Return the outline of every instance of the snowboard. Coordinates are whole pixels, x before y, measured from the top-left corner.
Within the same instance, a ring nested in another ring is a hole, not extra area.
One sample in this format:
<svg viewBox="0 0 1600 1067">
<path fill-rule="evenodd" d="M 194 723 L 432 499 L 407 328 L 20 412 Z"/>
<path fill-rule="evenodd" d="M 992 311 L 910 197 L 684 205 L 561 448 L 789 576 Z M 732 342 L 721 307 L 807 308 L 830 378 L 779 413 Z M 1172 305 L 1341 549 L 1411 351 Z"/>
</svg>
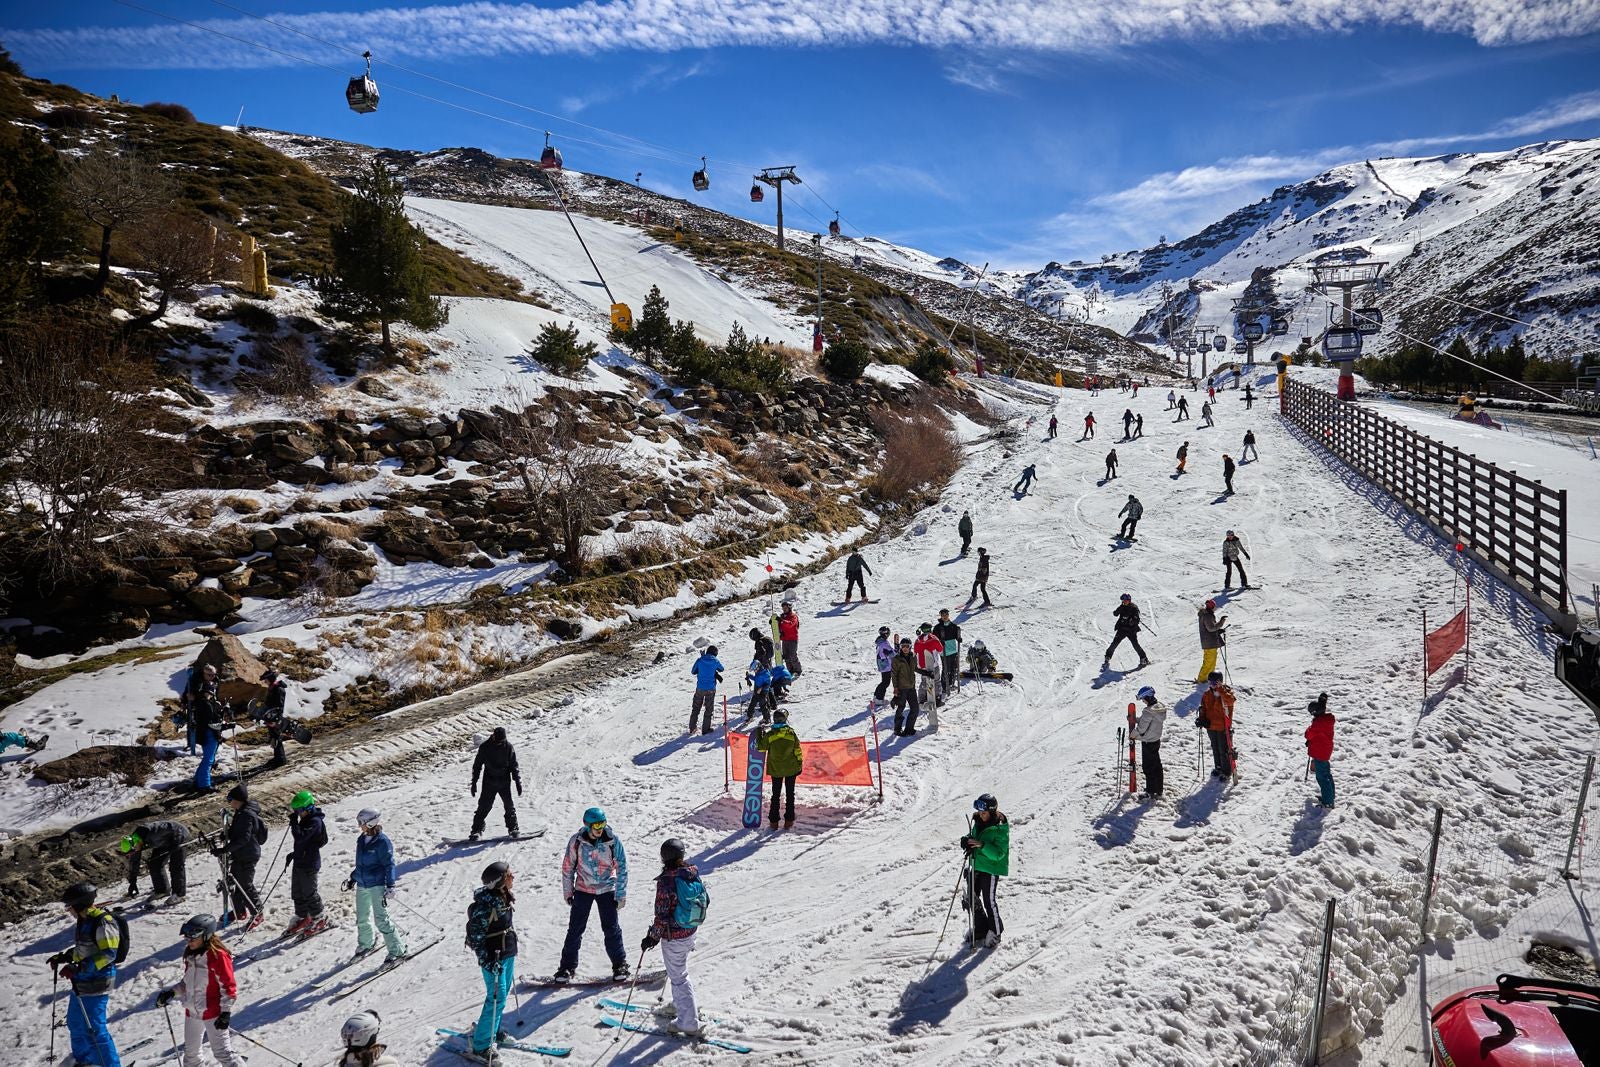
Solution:
<svg viewBox="0 0 1600 1067">
<path fill-rule="evenodd" d="M 1009 681 L 1013 679 L 1013 674 L 1009 672 L 986 672 L 978 673 L 968 670 L 961 670 L 960 677 L 965 680 L 986 680 Z"/>
<path fill-rule="evenodd" d="M 747 737 L 747 764 L 746 769 L 747 781 L 742 808 L 742 821 L 745 828 L 758 829 L 762 821 L 763 791 L 766 768 L 766 753 L 759 750 L 753 734 Z"/>
<path fill-rule="evenodd" d="M 557 982 L 553 976 L 534 976 L 523 979 L 520 983 L 521 988 L 545 988 L 565 986 L 599 987 L 637 983 L 646 985 L 665 980 L 666 974 L 664 969 L 640 970 L 628 978 L 613 978 L 609 976 L 575 976 L 567 982 Z"/>
<path fill-rule="evenodd" d="M 541 837 L 547 832 L 547 828 L 541 828 L 512 838 L 509 834 L 493 837 L 481 837 L 476 841 L 469 839 L 445 839 L 440 842 L 439 848 L 459 847 L 473 845 L 487 845 L 511 842 L 529 841 Z"/>
</svg>

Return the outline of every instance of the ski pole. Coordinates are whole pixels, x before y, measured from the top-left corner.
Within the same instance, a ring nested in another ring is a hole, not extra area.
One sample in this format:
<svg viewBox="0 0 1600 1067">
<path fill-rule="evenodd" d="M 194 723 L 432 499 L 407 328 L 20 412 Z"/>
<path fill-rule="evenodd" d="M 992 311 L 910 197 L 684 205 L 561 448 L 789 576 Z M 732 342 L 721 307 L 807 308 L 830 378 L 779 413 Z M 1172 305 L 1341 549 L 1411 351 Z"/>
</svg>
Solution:
<svg viewBox="0 0 1600 1067">
<path fill-rule="evenodd" d="M 925 968 L 931 964 L 944 936 L 953 913 L 956 900 L 961 890 L 965 875 L 968 859 L 964 856 L 962 866 L 951 897 L 945 921 L 941 928 L 940 934 L 930 955 L 925 964 Z"/>
<path fill-rule="evenodd" d="M 261 1042 L 258 1041 L 242 1031 L 233 1029 L 233 1033 L 287 1063 L 293 1064 L 297 1067 L 304 1067 L 303 1063 L 289 1058 Z"/>
<path fill-rule="evenodd" d="M 50 1039 L 49 1044 L 49 1056 L 52 1063 L 54 1063 L 54 1050 L 55 1032 L 57 1025 L 56 1019 L 59 994 L 59 969 L 52 964 L 53 979 L 52 986 Z"/>
<path fill-rule="evenodd" d="M 177 1040 L 170 1013 L 170 1002 L 162 1005 L 167 1027 L 169 1031 L 169 1037 L 172 1042 L 174 1055 L 181 1057 L 182 1050 Z"/>
<path fill-rule="evenodd" d="M 639 959 L 634 971 L 633 981 L 631 982 L 625 1008 L 623 1012 L 623 1018 L 625 1021 L 631 1009 L 631 1003 L 642 973 L 642 964 L 648 949 L 641 948 Z M 623 1031 L 620 1027 L 614 1038 L 614 1043 L 621 1040 Z"/>
<path fill-rule="evenodd" d="M 288 869 L 288 865 L 279 869 L 279 873 L 267 891 L 262 897 L 259 910 L 264 913 L 269 902 Z M 269 864 L 269 868 L 275 864 L 290 834 L 290 830 L 287 826 Z"/>
<path fill-rule="evenodd" d="M 391 899 L 407 911 L 420 918 L 428 925 L 441 933 L 445 932 L 443 928 L 430 920 L 423 913 L 407 904 L 395 894 Z"/>
<path fill-rule="evenodd" d="M 1311 758 L 1308 755 L 1305 772 L 1303 776 L 1303 781 L 1308 781 L 1312 766 Z"/>
</svg>

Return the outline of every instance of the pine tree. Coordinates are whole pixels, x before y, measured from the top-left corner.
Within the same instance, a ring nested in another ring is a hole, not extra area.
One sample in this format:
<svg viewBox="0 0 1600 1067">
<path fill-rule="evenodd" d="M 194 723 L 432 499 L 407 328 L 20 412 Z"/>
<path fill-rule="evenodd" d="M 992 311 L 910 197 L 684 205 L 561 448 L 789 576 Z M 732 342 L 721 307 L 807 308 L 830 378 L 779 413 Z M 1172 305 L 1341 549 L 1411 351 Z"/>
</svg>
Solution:
<svg viewBox="0 0 1600 1067">
<path fill-rule="evenodd" d="M 320 283 L 324 312 L 349 323 L 379 321 L 385 355 L 393 354 L 390 323 L 398 321 L 422 330 L 434 330 L 448 322 L 448 313 L 439 298 L 430 294 L 430 272 L 423 258 L 424 235 L 404 214 L 402 184 L 378 157 L 373 159 L 368 170 L 355 179 L 356 193 L 343 197 L 343 219 L 331 229 L 330 242 L 333 253 L 333 272 Z"/>
<path fill-rule="evenodd" d="M 26 305 L 37 289 L 41 278 L 41 262 L 67 246 L 69 231 L 63 194 L 64 171 L 55 152 L 30 129 L 7 124 L 0 125 L 0 315 Z"/>
<path fill-rule="evenodd" d="M 669 304 L 656 285 L 652 287 L 643 304 L 640 316 L 635 320 L 626 340 L 632 351 L 639 355 L 659 356 L 667 350 L 672 333 L 672 324 L 668 316 Z"/>
</svg>

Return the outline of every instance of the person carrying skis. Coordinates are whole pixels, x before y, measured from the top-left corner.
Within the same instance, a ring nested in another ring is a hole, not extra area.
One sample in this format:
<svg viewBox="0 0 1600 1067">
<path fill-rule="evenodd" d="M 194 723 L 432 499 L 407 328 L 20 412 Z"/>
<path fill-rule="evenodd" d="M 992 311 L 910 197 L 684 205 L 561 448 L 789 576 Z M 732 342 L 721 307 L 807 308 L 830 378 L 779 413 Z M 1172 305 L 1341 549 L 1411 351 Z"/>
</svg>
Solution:
<svg viewBox="0 0 1600 1067">
<path fill-rule="evenodd" d="M 803 769 L 803 757 L 800 740 L 788 721 L 788 712 L 779 708 L 773 715 L 773 725 L 759 727 L 756 734 L 757 750 L 768 753 L 767 770 L 771 782 L 772 792 L 769 814 L 769 825 L 774 829 L 778 827 L 780 798 L 784 799 L 783 808 L 784 828 L 792 827 L 795 821 L 794 792 L 796 782 Z"/>
<path fill-rule="evenodd" d="M 1093 439 L 1095 431 L 1095 418 L 1092 411 L 1085 416 L 1084 423 L 1084 430 L 1083 435 L 1079 440 Z"/>
<path fill-rule="evenodd" d="M 868 596 L 865 584 L 864 577 L 873 573 L 863 557 L 858 550 L 853 549 L 847 560 L 846 568 L 847 582 L 847 588 L 844 604 L 850 603 L 854 589 L 859 585 L 863 602 L 867 602 Z"/>
<path fill-rule="evenodd" d="M 718 647 L 714 644 L 708 646 L 691 667 L 691 675 L 696 678 L 696 686 L 692 700 L 690 721 L 688 731 L 691 735 L 695 733 L 697 722 L 703 721 L 699 732 L 704 735 L 712 732 L 712 719 L 716 696 L 716 687 L 723 679 L 723 666 L 718 658 Z"/>
<path fill-rule="evenodd" d="M 375 1010 L 366 1010 L 348 1018 L 341 1027 L 341 1039 L 345 1045 L 345 1050 L 335 1067 L 402 1067 L 399 1061 L 378 1041 L 381 1018 Z"/>
<path fill-rule="evenodd" d="M 138 896 L 138 876 L 142 858 L 148 867 L 153 896 L 164 896 L 167 905 L 182 901 L 186 895 L 186 869 L 182 846 L 193 837 L 187 826 L 171 819 L 141 823 L 129 834 L 123 837 L 119 845 L 120 851 L 128 856 L 128 899 Z"/>
<path fill-rule="evenodd" d="M 980 639 L 973 642 L 968 652 L 968 669 L 976 678 L 995 673 L 998 665 L 996 658 L 987 648 L 984 642 Z"/>
<path fill-rule="evenodd" d="M 990 571 L 990 559 L 985 548 L 981 547 L 977 550 L 979 555 L 976 573 L 969 598 L 966 603 L 970 605 L 976 599 L 981 591 L 983 596 L 983 606 L 987 607 L 991 605 L 987 588 Z"/>
<path fill-rule="evenodd" d="M 958 535 L 963 539 L 959 556 L 963 557 L 967 555 L 974 532 L 974 526 L 969 512 L 964 510 L 958 525 Z"/>
<path fill-rule="evenodd" d="M 267 729 L 269 741 L 273 751 L 273 757 L 267 766 L 280 766 L 286 763 L 285 742 L 285 718 L 287 699 L 287 684 L 276 670 L 267 670 L 262 679 L 267 688 L 267 692 L 257 707 L 253 717 L 261 721 Z"/>
<path fill-rule="evenodd" d="M 1106 466 L 1106 472 L 1103 481 L 1107 482 L 1117 477 L 1116 469 L 1118 464 L 1118 456 L 1114 447 L 1108 453 L 1105 460 Z"/>
<path fill-rule="evenodd" d="M 244 784 L 240 783 L 232 787 L 226 797 L 231 816 L 227 818 L 226 837 L 213 851 L 222 863 L 232 896 L 232 910 L 222 918 L 222 926 L 242 921 L 245 932 L 254 929 L 264 920 L 260 894 L 255 883 L 255 873 L 261 854 L 261 847 L 268 839 L 268 830 L 255 801 L 251 800 Z"/>
<path fill-rule="evenodd" d="M 892 702 L 894 713 L 894 733 L 898 736 L 912 736 L 915 732 L 915 725 L 920 709 L 916 689 L 918 676 L 913 653 L 913 644 L 910 638 L 901 638 L 899 649 L 892 662 L 891 673 L 894 695 Z M 909 705 L 909 716 L 905 711 Z"/>
<path fill-rule="evenodd" d="M 1013 494 L 1019 497 L 1026 496 L 1036 475 L 1035 465 L 1029 464 L 1024 468 L 1018 481 L 1013 487 Z"/>
<path fill-rule="evenodd" d="M 472 769 L 470 793 L 478 796 L 480 773 L 482 777 L 483 792 L 479 797 L 468 839 L 475 842 L 484 831 L 487 818 L 497 797 L 501 800 L 504 820 L 509 836 L 514 839 L 519 836 L 518 818 L 511 793 L 513 782 L 520 797 L 523 790 L 516 753 L 504 727 L 496 727 L 490 737 L 479 745 Z"/>
<path fill-rule="evenodd" d="M 1223 683 L 1223 674 L 1218 671 L 1211 671 L 1208 677 L 1208 687 L 1202 695 L 1199 713 L 1196 718 L 1196 726 L 1207 730 L 1214 763 L 1212 776 L 1225 780 L 1231 777 L 1233 769 L 1233 759 L 1231 747 L 1231 734 L 1235 697 L 1231 688 Z"/>
<path fill-rule="evenodd" d="M 301 790 L 291 799 L 289 825 L 293 847 L 284 864 L 290 868 L 290 890 L 296 917 L 283 936 L 309 936 L 326 930 L 330 924 L 323 914 L 323 903 L 319 891 L 320 851 L 328 842 L 324 815 L 310 790 Z"/>
<path fill-rule="evenodd" d="M 175 986 L 162 989 L 156 996 L 156 1004 L 163 1008 L 176 997 L 184 1008 L 184 1067 L 200 1067 L 202 1044 L 209 1044 L 213 1059 L 221 1067 L 244 1067 L 244 1060 L 231 1048 L 231 1014 L 237 994 L 233 957 L 216 932 L 217 924 L 212 915 L 196 914 L 183 924 L 179 933 L 186 943 L 181 957 L 182 977 Z"/>
<path fill-rule="evenodd" d="M 7 748 L 13 746 L 32 751 L 38 751 L 44 747 L 45 740 L 43 735 L 32 739 L 25 732 L 15 731 L 2 731 L 0 735 L 0 754 L 4 753 Z"/>
<path fill-rule="evenodd" d="M 358 813 L 357 820 L 360 831 L 355 844 L 354 866 L 344 885 L 345 891 L 356 890 L 356 922 L 358 946 L 355 958 L 360 958 L 376 950 L 375 925 L 384 938 L 388 962 L 405 957 L 405 946 L 389 916 L 387 903 L 395 888 L 396 876 L 392 842 L 382 830 L 380 812 L 369 808 Z"/>
<path fill-rule="evenodd" d="M 752 627 L 749 634 L 753 644 L 753 659 L 763 667 L 770 667 L 773 661 L 774 650 L 771 637 L 759 627 Z"/>
<path fill-rule="evenodd" d="M 997 887 L 999 878 L 1009 875 L 1009 819 L 1000 811 L 996 797 L 986 792 L 974 801 L 975 814 L 971 828 L 959 842 L 968 859 L 973 919 L 972 939 L 974 947 L 979 944 L 994 949 L 999 943 L 1005 927 L 997 908 Z"/>
<path fill-rule="evenodd" d="M 962 640 L 960 626 L 951 619 L 950 609 L 940 609 L 939 620 L 934 624 L 933 633 L 942 642 L 943 656 L 943 666 L 942 687 L 947 694 L 958 687 L 959 681 L 960 644 Z"/>
<path fill-rule="evenodd" d="M 1139 439 L 1143 437 L 1143 418 L 1142 413 L 1136 414 L 1135 419 L 1133 437 L 1135 439 Z"/>
<path fill-rule="evenodd" d="M 1227 530 L 1222 547 L 1222 552 L 1225 565 L 1225 589 L 1231 588 L 1232 573 L 1236 567 L 1239 573 L 1241 588 L 1247 588 L 1249 584 L 1244 566 L 1239 557 L 1241 553 L 1247 560 L 1251 557 L 1233 530 Z"/>
<path fill-rule="evenodd" d="M 1189 418 L 1189 408 L 1187 398 L 1180 397 L 1177 402 L 1178 415 L 1174 422 L 1184 421 Z"/>
<path fill-rule="evenodd" d="M 626 980 L 630 975 L 618 914 L 625 905 L 627 897 L 628 872 L 625 848 L 610 827 L 603 809 L 595 805 L 583 812 L 583 827 L 569 838 L 562 860 L 561 879 L 563 898 L 569 906 L 568 923 L 559 966 L 554 976 L 556 983 L 569 982 L 576 973 L 581 944 L 591 909 L 598 908 L 605 949 L 611 962 L 613 981 Z"/>
<path fill-rule="evenodd" d="M 1227 616 L 1222 616 L 1220 621 L 1216 615 L 1216 600 L 1208 599 L 1198 613 L 1198 620 L 1200 643 L 1203 654 L 1202 664 L 1194 680 L 1197 685 L 1204 685 L 1214 672 L 1218 650 L 1225 645 L 1225 631 Z"/>
<path fill-rule="evenodd" d="M 1119 513 L 1119 517 L 1124 517 L 1118 535 L 1119 539 L 1132 541 L 1136 539 L 1136 527 L 1142 516 L 1142 504 L 1135 495 L 1130 493 L 1127 501 Z"/>
<path fill-rule="evenodd" d="M 1304 732 L 1308 756 L 1320 790 L 1319 808 L 1330 809 L 1335 806 L 1335 789 L 1331 769 L 1331 758 L 1334 741 L 1335 717 L 1327 709 L 1328 694 L 1324 692 L 1307 705 L 1313 720 Z"/>
<path fill-rule="evenodd" d="M 1247 462 L 1251 459 L 1260 459 L 1256 449 L 1256 438 L 1252 429 L 1245 432 L 1243 440 L 1243 450 L 1241 454 L 1241 463 Z"/>
<path fill-rule="evenodd" d="M 1110 659 L 1122 641 L 1127 640 L 1139 656 L 1138 668 L 1146 667 L 1151 662 L 1140 645 L 1137 635 L 1141 627 L 1140 610 L 1129 593 L 1122 593 L 1119 605 L 1113 612 L 1116 621 L 1114 627 L 1114 636 L 1103 657 L 1102 671 L 1110 670 Z"/>
<path fill-rule="evenodd" d="M 481 874 L 481 886 L 474 892 L 467 914 L 465 945 L 475 953 L 486 989 L 486 993 L 479 1019 L 470 1038 L 470 1058 L 489 1064 L 499 1063 L 498 1043 L 507 1036 L 501 1024 L 505 1005 L 513 985 L 517 939 L 514 924 L 514 874 L 503 860 L 488 865 Z"/>
<path fill-rule="evenodd" d="M 1188 455 L 1188 442 L 1184 441 L 1177 451 L 1177 474 L 1184 474 Z"/>
<path fill-rule="evenodd" d="M 69 980 L 71 989 L 66 1018 L 74 1064 L 96 1067 L 121 1067 L 121 1061 L 107 1024 L 108 997 L 115 983 L 118 956 L 127 954 L 122 948 L 119 924 L 110 912 L 96 905 L 97 886 L 82 881 L 68 887 L 60 898 L 75 920 L 73 943 L 70 947 L 49 957 L 47 962 L 56 978 Z"/>
<path fill-rule="evenodd" d="M 669 979 L 676 1017 L 666 1025 L 671 1034 L 690 1037 L 699 1036 L 701 1029 L 693 989 L 688 973 L 688 959 L 695 946 L 697 932 L 704 920 L 710 901 L 710 896 L 695 867 L 685 863 L 686 847 L 678 838 L 668 838 L 659 848 L 664 870 L 657 876 L 653 924 L 640 944 L 643 952 L 661 945 L 664 965 Z"/>
<path fill-rule="evenodd" d="M 798 655 L 798 644 L 800 620 L 794 610 L 792 602 L 785 600 L 781 606 L 781 611 L 777 621 L 782 648 L 782 661 L 792 675 L 796 677 L 804 673 Z"/>
<path fill-rule="evenodd" d="M 921 681 L 918 694 L 920 704 L 924 707 L 936 708 L 943 703 L 941 680 L 943 668 L 943 642 L 933 634 L 931 623 L 919 624 L 918 637 L 914 645 L 918 671 Z"/>
<path fill-rule="evenodd" d="M 1164 771 L 1160 754 L 1160 745 L 1168 709 L 1157 700 L 1155 688 L 1145 685 L 1137 692 L 1137 698 L 1144 703 L 1133 728 L 1133 737 L 1141 743 L 1141 761 L 1145 776 L 1146 790 L 1142 798 L 1147 800 L 1160 797 L 1164 790 Z"/>
<path fill-rule="evenodd" d="M 1172 410 L 1176 407 L 1177 401 L 1177 395 L 1174 390 L 1169 389 L 1167 396 L 1167 410 Z"/>
<path fill-rule="evenodd" d="M 1058 420 L 1056 415 L 1052 414 L 1048 424 L 1048 439 L 1054 439 L 1057 437 L 1058 427 Z"/>
<path fill-rule="evenodd" d="M 880 674 L 880 681 L 874 692 L 873 699 L 876 706 L 886 699 L 891 684 L 894 647 L 890 637 L 890 627 L 880 626 L 875 646 L 875 665 Z"/>
<path fill-rule="evenodd" d="M 1234 492 L 1232 480 L 1236 468 L 1234 462 L 1229 454 L 1223 453 L 1223 474 L 1225 485 L 1225 493 L 1231 496 Z"/>
</svg>

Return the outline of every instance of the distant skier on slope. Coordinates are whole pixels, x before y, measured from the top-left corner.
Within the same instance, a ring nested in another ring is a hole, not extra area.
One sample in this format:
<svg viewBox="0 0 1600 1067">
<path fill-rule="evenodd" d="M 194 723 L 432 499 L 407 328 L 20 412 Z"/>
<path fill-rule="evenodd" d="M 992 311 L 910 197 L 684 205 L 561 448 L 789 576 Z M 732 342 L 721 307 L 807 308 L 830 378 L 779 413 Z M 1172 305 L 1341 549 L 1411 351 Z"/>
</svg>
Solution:
<svg viewBox="0 0 1600 1067">
<path fill-rule="evenodd" d="M 1135 419 L 1133 437 L 1135 439 L 1139 439 L 1143 437 L 1143 418 L 1142 413 L 1136 414 Z"/>
<path fill-rule="evenodd" d="M 1236 465 L 1229 454 L 1224 453 L 1222 466 L 1223 468 L 1223 477 L 1225 485 L 1225 494 L 1231 495 L 1235 492 L 1232 480 L 1236 469 Z"/>
<path fill-rule="evenodd" d="M 1009 820 L 1000 810 L 994 794 L 984 793 L 973 802 L 975 812 L 971 829 L 959 842 L 970 862 L 971 896 L 973 915 L 972 945 L 993 948 L 999 944 L 1004 927 L 997 905 L 998 879 L 1009 874 Z"/>
<path fill-rule="evenodd" d="M 255 884 L 255 876 L 261 853 L 261 847 L 268 838 L 268 832 L 256 802 L 251 799 L 244 783 L 234 785 L 227 795 L 227 803 L 231 813 L 227 820 L 226 839 L 213 848 L 227 874 L 232 900 L 231 910 L 223 918 L 224 925 L 236 922 L 243 923 L 246 931 L 253 929 L 265 919 L 261 909 L 261 895 Z"/>
<path fill-rule="evenodd" d="M 1178 415 L 1174 422 L 1180 422 L 1189 419 L 1189 407 L 1187 398 L 1179 397 L 1177 404 Z"/>
<path fill-rule="evenodd" d="M 1124 439 L 1129 440 L 1132 436 L 1132 427 L 1135 417 L 1131 408 L 1126 408 L 1122 420 L 1124 424 Z"/>
<path fill-rule="evenodd" d="M 1204 684 L 1214 672 L 1218 650 L 1225 645 L 1225 632 L 1227 616 L 1222 616 L 1220 621 L 1215 613 L 1216 603 L 1215 599 L 1208 599 L 1198 613 L 1199 637 L 1203 655 L 1202 664 L 1194 680 L 1197 685 Z"/>
<path fill-rule="evenodd" d="M 1246 559 L 1252 558 L 1233 530 L 1227 530 L 1222 547 L 1222 552 L 1225 565 L 1225 589 L 1231 588 L 1233 569 L 1238 568 L 1241 588 L 1249 587 L 1248 579 L 1243 563 L 1239 560 L 1241 555 Z"/>
<path fill-rule="evenodd" d="M 1058 420 L 1056 415 L 1052 414 L 1048 424 L 1048 439 L 1056 439 L 1058 430 Z"/>
<path fill-rule="evenodd" d="M 1167 410 L 1173 410 L 1177 404 L 1177 395 L 1174 390 L 1169 389 L 1167 396 Z"/>
<path fill-rule="evenodd" d="M 1244 395 L 1243 399 L 1246 404 L 1247 411 L 1253 407 L 1253 392 L 1250 384 L 1246 383 L 1244 387 Z"/>
<path fill-rule="evenodd" d="M 1213 411 L 1211 402 L 1209 400 L 1202 403 L 1201 414 L 1204 421 L 1204 426 L 1209 427 L 1214 426 Z"/>
<path fill-rule="evenodd" d="M 1188 442 L 1184 441 L 1180 446 L 1176 454 L 1178 460 L 1176 473 L 1180 475 L 1184 474 L 1188 455 Z"/>
<path fill-rule="evenodd" d="M 991 603 L 987 589 L 987 583 L 990 572 L 990 559 L 985 548 L 981 547 L 977 550 L 979 555 L 976 573 L 967 604 L 970 605 L 978 596 L 981 590 L 983 597 L 983 607 L 990 607 Z"/>
<path fill-rule="evenodd" d="M 1249 462 L 1252 459 L 1260 459 L 1256 449 L 1256 439 L 1253 430 L 1247 430 L 1244 435 L 1243 440 L 1243 449 L 1241 455 L 1241 463 Z"/>
<path fill-rule="evenodd" d="M 1094 438 L 1096 421 L 1092 411 L 1085 416 L 1084 423 L 1084 431 L 1080 441 Z"/>
<path fill-rule="evenodd" d="M 1197 727 L 1207 729 L 1214 765 L 1212 776 L 1226 780 L 1233 774 L 1233 757 L 1231 743 L 1235 696 L 1231 688 L 1224 684 L 1221 672 L 1211 671 L 1208 677 L 1208 688 L 1202 693 L 1200 712 L 1196 720 Z"/>
<path fill-rule="evenodd" d="M 863 576 L 873 573 L 858 549 L 852 551 L 846 562 L 847 590 L 843 602 L 848 605 L 851 601 L 854 589 L 859 586 L 863 603 L 867 601 L 868 595 Z"/>
<path fill-rule="evenodd" d="M 1019 497 L 1026 496 L 1036 475 L 1035 465 L 1029 464 L 1024 468 L 1018 481 L 1013 487 L 1013 494 Z"/>
<path fill-rule="evenodd" d="M 1146 667 L 1151 662 L 1140 645 L 1137 635 L 1141 627 L 1140 610 L 1133 600 L 1131 594 L 1122 593 L 1118 607 L 1113 612 L 1115 619 L 1114 636 L 1103 657 L 1102 671 L 1109 670 L 1111 658 L 1117 648 L 1125 639 L 1139 656 L 1138 668 Z"/>
<path fill-rule="evenodd" d="M 895 653 L 894 646 L 890 638 L 890 626 L 880 626 L 874 648 L 876 670 L 880 673 L 880 681 L 874 692 L 873 700 L 875 704 L 881 704 L 886 698 L 891 684 L 893 659 Z"/>
<path fill-rule="evenodd" d="M 1136 540 L 1136 528 L 1142 516 L 1143 510 L 1142 504 L 1135 495 L 1130 493 L 1127 501 L 1119 513 L 1119 517 L 1125 516 L 1117 535 L 1119 539 L 1131 541 Z"/>
<path fill-rule="evenodd" d="M 626 853 L 622 843 L 608 823 L 605 811 L 596 805 L 583 812 L 583 826 L 570 837 L 563 854 L 561 873 L 563 898 L 569 907 L 568 923 L 560 960 L 554 979 L 558 984 L 570 981 L 576 973 L 582 939 L 591 909 L 598 910 L 605 949 L 611 963 L 613 980 L 626 980 L 630 974 L 618 913 L 625 906 L 628 890 L 628 871 Z"/>
<path fill-rule="evenodd" d="M 1168 709 L 1157 700 L 1155 688 L 1145 685 L 1137 692 L 1137 698 L 1144 704 L 1133 727 L 1133 736 L 1141 744 L 1141 761 L 1145 777 L 1146 790 L 1141 798 L 1146 800 L 1158 798 L 1164 793 L 1164 768 L 1161 760 L 1160 749 Z"/>
<path fill-rule="evenodd" d="M 471 794 L 477 794 L 481 773 L 483 790 L 478 802 L 468 839 L 474 841 L 483 833 L 488 815 L 497 796 L 502 803 L 504 821 L 509 835 L 514 838 L 519 837 L 518 818 L 510 790 L 514 782 L 519 796 L 523 793 L 519 767 L 514 747 L 509 741 L 504 727 L 496 727 L 491 736 L 478 747 L 471 774 Z M 708 708 L 706 717 L 709 725 L 710 713 Z"/>
<path fill-rule="evenodd" d="M 969 512 L 964 510 L 958 525 L 958 533 L 962 541 L 960 556 L 964 557 L 967 555 L 974 531 L 973 523 Z"/>
<path fill-rule="evenodd" d="M 1108 453 L 1106 457 L 1106 472 L 1103 481 L 1107 481 L 1117 478 L 1117 471 L 1118 459 L 1116 450 L 1113 447 Z"/>
<path fill-rule="evenodd" d="M 1327 709 L 1328 694 L 1324 692 L 1307 705 L 1313 720 L 1304 732 L 1308 755 L 1319 786 L 1319 806 L 1329 810 L 1335 806 L 1335 789 L 1331 769 L 1331 758 L 1334 742 L 1335 718 Z"/>
<path fill-rule="evenodd" d="M 465 935 L 465 946 L 475 953 L 486 991 L 479 1018 L 470 1038 L 470 1058 L 488 1064 L 499 1063 L 498 1043 L 505 1034 L 502 1022 L 505 1005 L 513 985 L 516 955 L 518 946 L 514 922 L 514 874 L 506 862 L 497 861 L 488 865 L 481 874 L 481 886 L 475 890 L 468 908 Z"/>
</svg>

